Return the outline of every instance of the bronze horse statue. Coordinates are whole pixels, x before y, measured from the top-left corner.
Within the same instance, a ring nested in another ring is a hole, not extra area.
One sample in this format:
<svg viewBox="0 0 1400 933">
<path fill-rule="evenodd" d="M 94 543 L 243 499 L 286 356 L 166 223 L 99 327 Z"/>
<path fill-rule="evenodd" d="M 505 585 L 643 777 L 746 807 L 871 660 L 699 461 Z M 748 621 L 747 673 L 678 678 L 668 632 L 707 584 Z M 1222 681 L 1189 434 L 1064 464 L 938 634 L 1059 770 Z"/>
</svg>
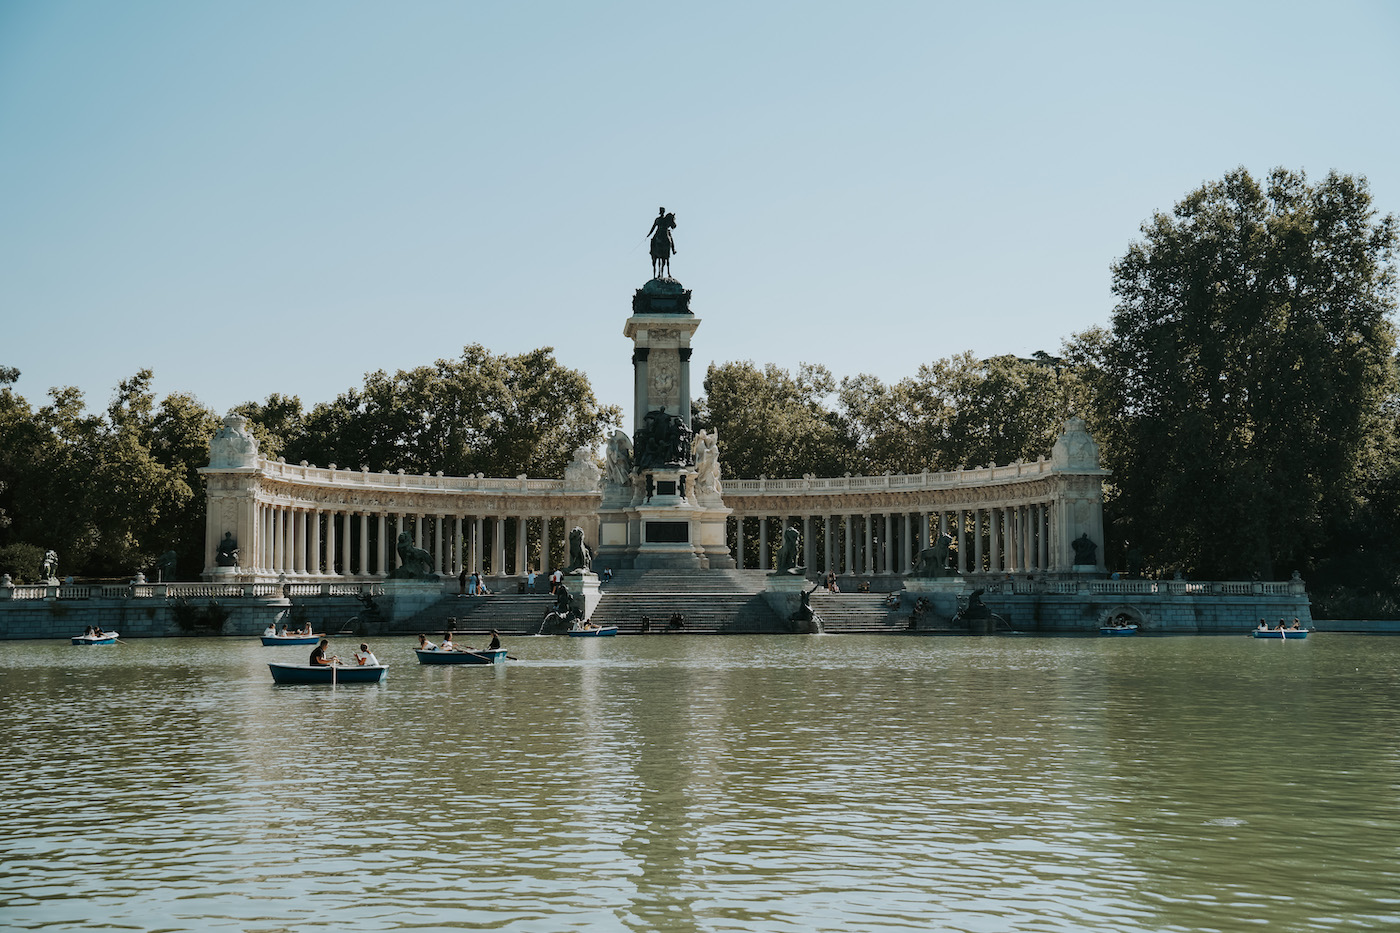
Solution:
<svg viewBox="0 0 1400 933">
<path fill-rule="evenodd" d="M 664 273 L 669 276 L 670 272 L 669 263 L 670 256 L 676 252 L 671 232 L 677 225 L 674 213 L 667 213 L 662 206 L 649 232 L 651 237 L 650 246 L 654 277 L 659 278 Z"/>
</svg>

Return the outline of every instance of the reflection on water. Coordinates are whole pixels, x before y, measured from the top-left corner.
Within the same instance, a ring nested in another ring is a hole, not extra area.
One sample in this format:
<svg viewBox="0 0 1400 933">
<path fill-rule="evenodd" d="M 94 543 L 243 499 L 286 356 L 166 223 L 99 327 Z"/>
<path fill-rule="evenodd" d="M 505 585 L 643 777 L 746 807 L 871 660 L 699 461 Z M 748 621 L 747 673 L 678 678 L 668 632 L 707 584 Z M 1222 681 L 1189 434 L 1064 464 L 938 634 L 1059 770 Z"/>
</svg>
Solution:
<svg viewBox="0 0 1400 933">
<path fill-rule="evenodd" d="M 1400 640 L 1322 634 L 1298 643 L 1239 638 L 1105 639 L 649 636 L 611 639 L 523 638 L 506 643 L 520 661 L 501 668 L 417 666 L 407 639 L 373 645 L 392 670 L 382 686 L 274 687 L 265 662 L 303 653 L 226 640 L 141 641 L 106 649 L 41 642 L 0 643 L 0 728 L 8 818 L 0 823 L 0 928 L 81 930 L 287 930 L 492 929 L 510 931 L 1340 930 L 1393 929 L 1400 923 L 1396 825 L 1400 818 Z"/>
</svg>

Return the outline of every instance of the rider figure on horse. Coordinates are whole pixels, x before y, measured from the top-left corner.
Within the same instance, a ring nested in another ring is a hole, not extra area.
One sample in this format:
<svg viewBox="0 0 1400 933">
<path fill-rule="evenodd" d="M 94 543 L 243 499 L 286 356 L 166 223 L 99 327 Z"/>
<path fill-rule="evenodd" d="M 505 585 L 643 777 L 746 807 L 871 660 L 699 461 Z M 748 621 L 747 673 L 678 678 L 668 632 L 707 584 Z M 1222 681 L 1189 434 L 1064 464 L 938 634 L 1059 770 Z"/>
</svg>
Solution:
<svg viewBox="0 0 1400 933">
<path fill-rule="evenodd" d="M 650 252 L 652 256 L 654 277 L 660 277 L 663 269 L 669 276 L 669 257 L 676 252 L 671 231 L 677 225 L 674 213 L 667 213 L 662 206 L 648 233 L 651 238 Z"/>
</svg>

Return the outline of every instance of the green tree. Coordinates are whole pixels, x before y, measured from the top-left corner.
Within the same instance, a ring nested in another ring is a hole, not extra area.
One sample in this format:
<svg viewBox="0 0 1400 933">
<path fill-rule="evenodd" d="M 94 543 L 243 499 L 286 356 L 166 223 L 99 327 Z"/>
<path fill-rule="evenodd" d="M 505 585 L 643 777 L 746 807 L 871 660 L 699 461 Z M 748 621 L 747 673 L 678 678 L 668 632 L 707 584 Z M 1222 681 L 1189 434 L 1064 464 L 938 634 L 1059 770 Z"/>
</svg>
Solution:
<svg viewBox="0 0 1400 933">
<path fill-rule="evenodd" d="M 925 468 L 937 471 L 1025 460 L 1048 454 L 1066 419 L 1085 403 L 1077 365 L 1039 350 L 1030 359 L 1004 355 L 980 360 L 967 353 L 920 366 L 917 375 L 887 386 L 870 374 L 842 380 L 840 395 L 841 414 L 856 445 L 863 472 L 917 472 Z"/>
<path fill-rule="evenodd" d="M 362 389 L 351 389 L 332 402 L 317 404 L 302 422 L 300 435 L 286 439 L 285 459 L 349 467 L 467 475 L 479 473 L 495 476 L 561 476 L 576 447 L 599 443 L 607 426 L 620 424 L 620 411 L 614 406 L 599 406 L 585 374 L 559 365 L 550 347 L 515 356 L 493 354 L 477 344 L 465 347 L 461 357 L 389 375 L 381 370 L 367 375 Z"/>
<path fill-rule="evenodd" d="M 56 549 L 65 573 L 96 575 L 128 575 L 149 564 L 162 549 L 152 533 L 161 521 L 189 503 L 196 493 L 183 477 L 152 455 L 155 422 L 150 370 L 142 370 L 119 386 L 104 415 L 87 414 L 81 392 L 71 387 L 50 389 L 50 402 L 35 411 L 7 386 L 0 391 L 0 425 L 6 438 L 0 461 L 8 481 L 2 494 L 12 524 L 3 530 L 1 543 Z"/>
<path fill-rule="evenodd" d="M 159 514 L 150 531 L 152 549 L 159 553 L 174 549 L 177 556 L 177 574 L 180 579 L 193 579 L 203 569 L 206 505 L 203 482 L 198 470 L 209 463 L 209 442 L 219 428 L 220 420 L 213 410 L 201 404 L 191 394 L 175 393 L 165 397 L 155 412 L 151 424 L 151 456 L 168 469 L 190 493 Z"/>
<path fill-rule="evenodd" d="M 840 418 L 825 402 L 837 389 L 833 375 L 822 365 L 801 364 L 796 375 L 769 363 L 761 371 L 752 361 L 711 364 L 704 381 L 705 396 L 693 404 L 693 427 L 717 432 L 725 475 L 741 478 L 796 477 L 810 472 L 820 475 L 839 475 L 855 464 Z"/>
<path fill-rule="evenodd" d="M 1141 550 L 1149 566 L 1183 569 L 1198 575 L 1237 577 L 1254 571 L 1268 577 L 1307 567 L 1317 553 L 1339 543 L 1326 538 L 1336 518 L 1354 515 L 1363 501 L 1368 475 L 1385 468 L 1378 456 L 1390 431 L 1384 408 L 1394 389 L 1392 312 L 1395 306 L 1395 219 L 1376 216 L 1365 179 L 1333 173 L 1314 186 L 1302 174 L 1276 169 L 1262 186 L 1242 168 L 1191 193 L 1169 214 L 1156 213 L 1113 270 L 1114 309 L 1111 335 L 1099 347 L 1101 370 L 1095 377 L 1096 418 L 1106 461 L 1115 474 L 1117 534 Z"/>
</svg>

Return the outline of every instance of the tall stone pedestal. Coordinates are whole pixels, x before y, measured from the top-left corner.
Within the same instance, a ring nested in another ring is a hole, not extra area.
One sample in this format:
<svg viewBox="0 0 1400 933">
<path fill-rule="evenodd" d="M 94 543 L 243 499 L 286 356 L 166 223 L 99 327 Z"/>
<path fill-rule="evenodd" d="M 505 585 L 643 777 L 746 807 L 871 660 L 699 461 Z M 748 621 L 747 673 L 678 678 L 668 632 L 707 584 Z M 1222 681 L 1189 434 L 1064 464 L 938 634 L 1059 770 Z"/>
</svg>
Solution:
<svg viewBox="0 0 1400 933">
<path fill-rule="evenodd" d="M 959 598 L 967 595 L 971 592 L 962 577 L 955 576 L 943 577 L 911 577 L 906 579 L 904 590 L 903 605 L 910 605 L 920 597 L 924 597 L 929 602 L 932 615 L 941 623 L 945 623 L 953 618 L 959 611 Z"/>
<path fill-rule="evenodd" d="M 789 630 L 795 632 L 802 631 L 806 628 L 802 623 L 790 621 L 801 605 L 802 595 L 813 588 L 815 584 L 802 575 L 782 573 L 773 573 L 768 576 L 764 593 L 764 599 L 779 617 L 789 623 Z"/>
<path fill-rule="evenodd" d="M 591 572 L 577 572 L 566 574 L 562 577 L 562 582 L 567 588 L 574 603 L 582 608 L 585 620 L 590 617 L 600 601 L 599 576 Z"/>
<path fill-rule="evenodd" d="M 625 454 L 626 464 L 609 472 L 600 509 L 596 566 L 624 569 L 706 570 L 735 567 L 726 540 L 727 509 L 719 492 L 714 447 L 709 450 L 708 490 L 699 488 L 694 438 L 691 432 L 690 342 L 700 322 L 690 311 L 690 292 L 674 279 L 653 279 L 634 295 L 632 316 L 625 323 L 624 334 L 634 342 L 633 358 L 635 397 L 633 448 Z M 610 448 L 610 464 L 625 459 L 615 448 Z"/>
</svg>

